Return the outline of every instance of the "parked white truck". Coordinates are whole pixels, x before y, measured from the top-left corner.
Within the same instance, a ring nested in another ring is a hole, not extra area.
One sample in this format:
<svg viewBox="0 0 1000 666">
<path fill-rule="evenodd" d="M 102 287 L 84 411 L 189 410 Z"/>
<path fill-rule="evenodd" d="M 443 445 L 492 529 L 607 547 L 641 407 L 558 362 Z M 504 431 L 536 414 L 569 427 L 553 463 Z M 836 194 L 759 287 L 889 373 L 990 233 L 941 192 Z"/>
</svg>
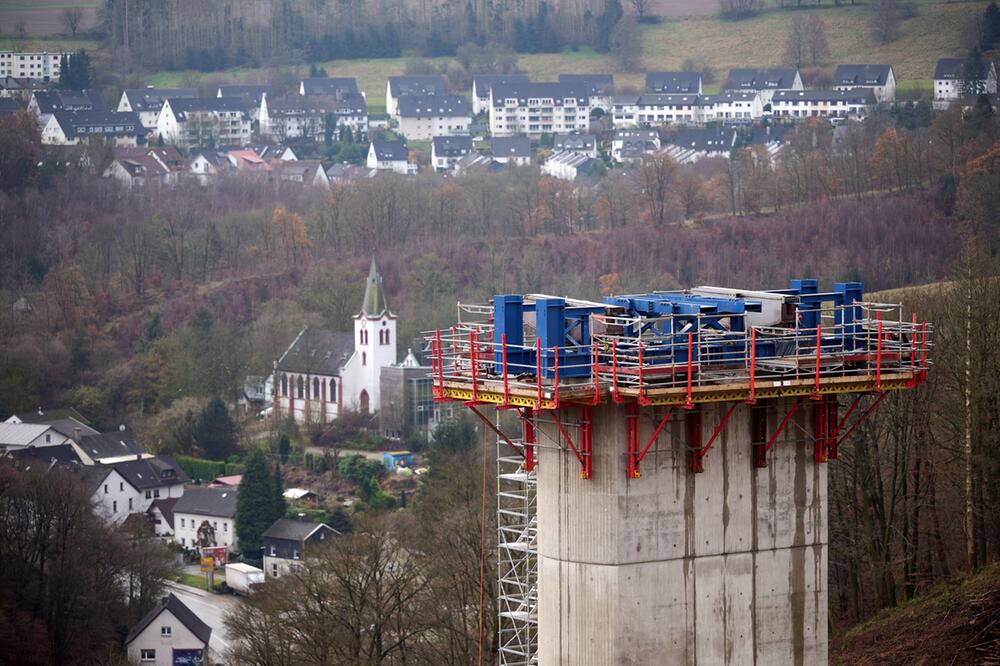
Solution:
<svg viewBox="0 0 1000 666">
<path fill-rule="evenodd" d="M 263 583 L 265 579 L 264 571 L 260 569 L 244 563 L 233 563 L 225 565 L 225 572 L 226 584 L 234 593 L 244 595 L 249 594 L 253 585 Z"/>
</svg>

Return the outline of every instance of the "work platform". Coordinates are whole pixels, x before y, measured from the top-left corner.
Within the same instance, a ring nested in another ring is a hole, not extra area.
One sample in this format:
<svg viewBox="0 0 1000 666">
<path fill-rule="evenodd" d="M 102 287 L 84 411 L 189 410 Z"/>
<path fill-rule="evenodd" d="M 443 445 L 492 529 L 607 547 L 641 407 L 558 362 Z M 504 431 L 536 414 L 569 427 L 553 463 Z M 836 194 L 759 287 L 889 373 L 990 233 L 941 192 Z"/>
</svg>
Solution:
<svg viewBox="0 0 1000 666">
<path fill-rule="evenodd" d="M 892 392 L 922 384 L 931 365 L 933 327 L 895 304 L 865 301 L 860 283 L 839 283 L 821 293 L 816 280 L 792 280 L 786 289 L 758 291 L 709 287 L 609 297 L 600 302 L 538 294 L 497 296 L 488 304 L 459 304 L 456 324 L 429 333 L 435 400 L 461 402 L 498 436 L 498 618 L 501 665 L 641 663 L 646 664 L 826 663 L 827 597 L 826 462 L 838 458 L 838 448 Z M 518 414 L 521 429 L 508 435 L 482 408 L 490 406 Z"/>
</svg>

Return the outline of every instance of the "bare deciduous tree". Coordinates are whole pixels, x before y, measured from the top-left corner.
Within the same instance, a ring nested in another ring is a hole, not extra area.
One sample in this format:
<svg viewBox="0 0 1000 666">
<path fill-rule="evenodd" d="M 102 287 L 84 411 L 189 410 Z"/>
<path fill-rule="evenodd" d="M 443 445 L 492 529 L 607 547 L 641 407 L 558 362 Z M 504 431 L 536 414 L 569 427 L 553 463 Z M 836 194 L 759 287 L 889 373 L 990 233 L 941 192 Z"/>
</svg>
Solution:
<svg viewBox="0 0 1000 666">
<path fill-rule="evenodd" d="M 62 12 L 61 17 L 63 23 L 69 33 L 75 37 L 82 21 L 83 15 L 83 10 L 79 7 L 68 7 Z"/>
<path fill-rule="evenodd" d="M 894 41 L 898 35 L 898 29 L 900 20 L 899 9 L 897 0 L 874 0 L 872 7 L 871 26 L 875 40 L 885 43 Z"/>
</svg>

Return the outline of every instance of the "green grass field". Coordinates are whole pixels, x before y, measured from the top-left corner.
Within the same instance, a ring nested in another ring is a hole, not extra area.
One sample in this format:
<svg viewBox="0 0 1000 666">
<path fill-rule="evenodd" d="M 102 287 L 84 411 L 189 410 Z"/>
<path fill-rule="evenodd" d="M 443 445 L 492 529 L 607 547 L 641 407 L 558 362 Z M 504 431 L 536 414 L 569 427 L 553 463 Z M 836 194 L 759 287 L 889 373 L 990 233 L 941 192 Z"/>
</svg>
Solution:
<svg viewBox="0 0 1000 666">
<path fill-rule="evenodd" d="M 963 24 L 969 17 L 982 12 L 988 0 L 918 0 L 918 16 L 902 22 L 898 39 L 888 44 L 877 43 L 872 37 L 869 25 L 871 7 L 867 4 L 813 7 L 801 10 L 768 10 L 756 17 L 741 21 L 726 21 L 714 16 L 694 16 L 666 19 L 656 25 L 645 25 L 641 27 L 644 49 L 643 70 L 678 70 L 688 58 L 711 68 L 717 81 L 707 87 L 714 90 L 733 66 L 774 66 L 782 64 L 786 35 L 793 17 L 799 14 L 820 16 L 824 21 L 831 50 L 830 63 L 892 63 L 903 91 L 930 91 L 934 66 L 938 58 L 954 54 L 961 48 Z M 644 74 L 615 72 L 615 64 L 610 57 L 586 48 L 554 54 L 528 54 L 519 56 L 519 65 L 535 80 L 553 79 L 561 72 L 596 73 L 614 71 L 617 85 L 643 88 Z M 339 61 L 319 63 L 332 76 L 354 76 L 367 95 L 370 112 L 383 112 L 387 76 L 403 74 L 409 57 L 388 59 Z M 149 83 L 159 86 L 197 86 L 200 81 L 258 82 L 268 77 L 262 69 L 237 68 L 227 71 L 204 74 L 190 71 L 160 72 L 149 77 Z M 27 42 L 53 50 L 61 41 L 54 38 L 45 40 L 32 39 Z M 307 75 L 308 66 L 295 67 L 295 75 Z M 449 59 L 437 58 L 430 61 L 440 63 Z"/>
</svg>

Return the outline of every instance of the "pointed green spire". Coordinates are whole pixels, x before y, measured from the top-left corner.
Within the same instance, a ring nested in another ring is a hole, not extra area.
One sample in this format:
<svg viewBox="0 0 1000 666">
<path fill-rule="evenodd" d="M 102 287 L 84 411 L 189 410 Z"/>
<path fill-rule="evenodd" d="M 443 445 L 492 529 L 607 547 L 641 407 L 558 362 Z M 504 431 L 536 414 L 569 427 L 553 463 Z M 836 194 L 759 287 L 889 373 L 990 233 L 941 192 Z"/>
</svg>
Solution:
<svg viewBox="0 0 1000 666">
<path fill-rule="evenodd" d="M 374 255 L 371 262 L 369 274 L 366 281 L 366 286 L 362 308 L 362 314 L 367 317 L 372 318 L 376 318 L 381 316 L 388 311 L 388 309 L 383 288 L 383 280 L 377 268 Z"/>
</svg>

